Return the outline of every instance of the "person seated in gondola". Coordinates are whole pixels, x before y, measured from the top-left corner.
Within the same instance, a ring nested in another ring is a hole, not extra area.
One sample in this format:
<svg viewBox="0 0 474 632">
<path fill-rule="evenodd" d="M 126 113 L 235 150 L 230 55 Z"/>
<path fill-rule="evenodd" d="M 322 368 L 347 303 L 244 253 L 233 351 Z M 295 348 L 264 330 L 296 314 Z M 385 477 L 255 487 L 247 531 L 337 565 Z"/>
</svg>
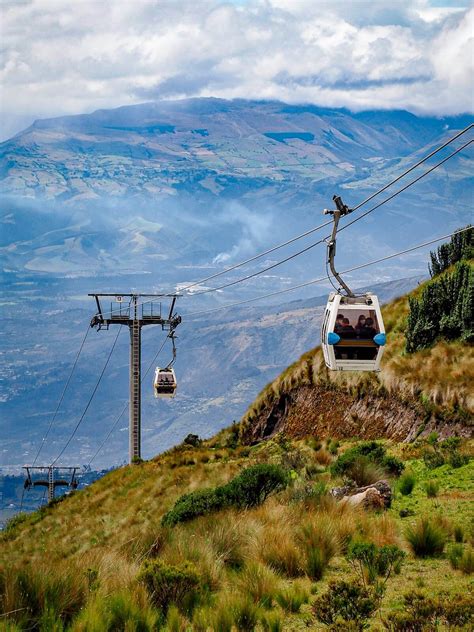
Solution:
<svg viewBox="0 0 474 632">
<path fill-rule="evenodd" d="M 350 323 L 349 319 L 347 318 L 343 318 L 341 331 L 339 333 L 340 337 L 343 338 L 355 338 L 356 334 L 356 332 L 354 328 Z"/>
<path fill-rule="evenodd" d="M 362 331 L 365 326 L 366 320 L 366 319 L 365 315 L 361 314 L 358 319 L 358 321 L 355 327 L 355 332 L 356 330 L 357 337 L 363 337 L 362 335 Z"/>
<path fill-rule="evenodd" d="M 344 314 L 338 314 L 336 318 L 336 320 L 334 330 L 335 333 L 339 334 L 343 327 Z"/>
<path fill-rule="evenodd" d="M 354 327 L 350 323 L 349 318 L 343 318 L 342 327 L 338 334 L 342 339 L 356 339 L 356 333 Z M 351 347 L 341 347 L 341 359 L 353 359 L 356 349 Z"/>
<path fill-rule="evenodd" d="M 363 327 L 361 337 L 365 338 L 366 339 L 373 339 L 373 338 L 377 333 L 377 332 L 374 326 L 374 320 L 371 318 L 367 318 L 365 322 L 365 326 Z"/>
</svg>

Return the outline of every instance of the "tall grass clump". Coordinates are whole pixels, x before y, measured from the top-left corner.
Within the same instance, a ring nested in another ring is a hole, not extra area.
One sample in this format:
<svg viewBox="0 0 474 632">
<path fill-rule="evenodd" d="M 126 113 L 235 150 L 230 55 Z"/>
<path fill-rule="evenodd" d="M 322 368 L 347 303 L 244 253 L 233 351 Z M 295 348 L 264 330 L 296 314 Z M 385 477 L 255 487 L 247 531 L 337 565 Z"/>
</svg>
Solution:
<svg viewBox="0 0 474 632">
<path fill-rule="evenodd" d="M 433 498 L 437 497 L 439 490 L 439 485 L 436 481 L 432 480 L 428 480 L 425 484 L 425 488 L 426 494 L 428 498 Z"/>
<path fill-rule="evenodd" d="M 267 607 L 271 607 L 275 595 L 278 591 L 281 583 L 279 577 L 269 568 L 263 564 L 258 562 L 249 562 L 240 575 L 238 582 L 242 594 L 248 595 L 252 599 L 255 604 Z"/>
<path fill-rule="evenodd" d="M 272 612 L 267 612 L 263 613 L 261 617 L 260 622 L 262 626 L 263 632 L 282 632 L 283 628 L 282 618 L 279 613 L 274 611 Z"/>
<path fill-rule="evenodd" d="M 300 611 L 301 606 L 309 601 L 309 593 L 301 583 L 294 583 L 294 584 L 281 590 L 276 594 L 275 599 L 282 609 L 290 613 L 296 613 Z"/>
<path fill-rule="evenodd" d="M 416 483 L 416 479 L 415 475 L 411 472 L 405 472 L 400 478 L 398 484 L 398 488 L 400 492 L 403 496 L 407 496 L 411 494 L 414 488 Z"/>
<path fill-rule="evenodd" d="M 448 558 L 453 569 L 462 571 L 465 574 L 469 575 L 474 573 L 474 553 L 472 547 L 468 547 L 464 548 L 462 544 L 458 543 L 454 543 L 449 547 L 448 554 Z"/>
<path fill-rule="evenodd" d="M 405 534 L 406 539 L 412 551 L 416 557 L 423 558 L 439 556 L 443 553 L 447 538 L 445 531 L 433 521 L 427 517 L 423 517 L 412 526 L 408 527 Z"/>
<path fill-rule="evenodd" d="M 337 551 L 337 543 L 335 531 L 328 523 L 317 524 L 315 521 L 308 521 L 300 528 L 299 538 L 304 552 L 306 564 L 305 569 L 308 577 L 316 581 L 322 578 L 328 566 L 331 559 Z"/>
<path fill-rule="evenodd" d="M 95 595 L 88 603 L 81 613 L 74 621 L 69 632 L 115 632 L 119 630 L 134 630 L 142 632 L 153 632 L 159 628 L 161 618 L 159 612 L 153 609 L 146 603 L 141 603 L 129 592 L 119 592 L 106 597 Z M 50 628 L 44 628 L 45 632 L 49 632 Z"/>
<path fill-rule="evenodd" d="M 34 568 L 30 566 L 19 569 L 6 570 L 1 573 L 0 580 L 1 589 L 0 593 L 2 609 L 6 612 L 14 612 L 13 620 L 26 629 L 55 627 L 57 625 L 68 625 L 85 604 L 87 597 L 85 582 L 78 574 L 76 568 L 66 571 L 44 566 Z"/>
</svg>

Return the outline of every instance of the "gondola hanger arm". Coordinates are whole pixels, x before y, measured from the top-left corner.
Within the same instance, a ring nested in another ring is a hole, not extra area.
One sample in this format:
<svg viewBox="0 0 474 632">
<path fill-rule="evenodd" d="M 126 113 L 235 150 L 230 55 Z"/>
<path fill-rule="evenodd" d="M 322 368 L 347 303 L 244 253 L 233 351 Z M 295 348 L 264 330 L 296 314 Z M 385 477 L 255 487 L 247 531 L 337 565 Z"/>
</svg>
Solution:
<svg viewBox="0 0 474 632">
<path fill-rule="evenodd" d="M 346 292 L 349 297 L 355 297 L 354 293 L 344 281 L 335 269 L 336 239 L 340 217 L 350 213 L 353 211 L 345 204 L 344 204 L 340 196 L 333 195 L 333 200 L 336 206 L 335 210 L 324 209 L 324 214 L 329 214 L 333 216 L 333 227 L 331 236 L 328 242 L 327 253 L 327 261 L 330 267 L 332 274 L 336 278 L 340 285 Z"/>
</svg>

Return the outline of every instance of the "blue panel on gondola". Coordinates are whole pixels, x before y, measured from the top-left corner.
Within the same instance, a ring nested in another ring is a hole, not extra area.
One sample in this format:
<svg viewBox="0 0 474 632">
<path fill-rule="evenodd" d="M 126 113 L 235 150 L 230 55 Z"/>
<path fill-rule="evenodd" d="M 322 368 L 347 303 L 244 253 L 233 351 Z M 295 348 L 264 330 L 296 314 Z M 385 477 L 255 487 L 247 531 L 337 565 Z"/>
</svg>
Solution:
<svg viewBox="0 0 474 632">
<path fill-rule="evenodd" d="M 386 337 L 385 333 L 380 333 L 375 336 L 374 337 L 373 339 L 376 344 L 380 346 L 384 346 L 386 343 Z"/>
<path fill-rule="evenodd" d="M 340 340 L 340 336 L 337 334 L 333 332 L 329 332 L 327 336 L 327 340 L 329 345 L 333 345 L 337 344 Z"/>
</svg>

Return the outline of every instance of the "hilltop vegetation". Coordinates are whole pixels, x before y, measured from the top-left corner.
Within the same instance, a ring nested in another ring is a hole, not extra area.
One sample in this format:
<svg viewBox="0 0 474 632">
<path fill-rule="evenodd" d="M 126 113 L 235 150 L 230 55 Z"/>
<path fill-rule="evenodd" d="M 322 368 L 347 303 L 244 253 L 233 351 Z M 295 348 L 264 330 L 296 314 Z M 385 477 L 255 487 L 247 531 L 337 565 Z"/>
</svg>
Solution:
<svg viewBox="0 0 474 632">
<path fill-rule="evenodd" d="M 93 631 L 116 630 L 292 630 L 337 628 L 329 621 L 334 614 L 318 607 L 323 595 L 360 592 L 358 599 L 370 606 L 366 613 L 371 629 L 406 629 L 394 626 L 404 611 L 403 601 L 420 593 L 418 607 L 431 608 L 440 621 L 469 622 L 474 607 L 468 596 L 474 535 L 471 530 L 473 462 L 467 458 L 468 444 L 453 447 L 463 463 L 434 465 L 422 457 L 428 452 L 450 453 L 436 437 L 405 446 L 374 444 L 373 448 L 316 439 L 290 441 L 283 436 L 251 447 L 237 445 L 237 425 L 196 447 L 184 444 L 151 461 L 115 470 L 89 487 L 38 513 L 20 517 L 3 533 L 0 545 L 0 593 L 3 612 L 12 613 L 0 620 L 0 629 Z M 257 466 L 261 472 L 284 472 L 286 481 L 258 499 L 255 506 L 228 506 L 174 526 L 163 526 L 160 521 L 184 495 L 229 484 L 243 469 Z M 396 491 L 390 510 L 371 513 L 337 501 L 327 491 L 341 480 L 341 472 L 362 482 L 386 475 L 397 491 L 397 474 L 404 468 L 416 481 L 408 496 Z M 347 468 L 349 452 L 358 446 L 355 457 L 374 454 L 373 467 Z M 422 553 L 412 545 L 408 527 L 428 543 Z M 354 630 L 365 621 L 363 610 L 352 613 Z M 436 496 L 428 497 L 427 482 L 436 487 Z M 437 545 L 432 552 L 429 537 L 435 537 Z M 417 533 L 428 523 L 429 535 Z M 458 605 L 454 612 L 449 601 Z"/>
</svg>

